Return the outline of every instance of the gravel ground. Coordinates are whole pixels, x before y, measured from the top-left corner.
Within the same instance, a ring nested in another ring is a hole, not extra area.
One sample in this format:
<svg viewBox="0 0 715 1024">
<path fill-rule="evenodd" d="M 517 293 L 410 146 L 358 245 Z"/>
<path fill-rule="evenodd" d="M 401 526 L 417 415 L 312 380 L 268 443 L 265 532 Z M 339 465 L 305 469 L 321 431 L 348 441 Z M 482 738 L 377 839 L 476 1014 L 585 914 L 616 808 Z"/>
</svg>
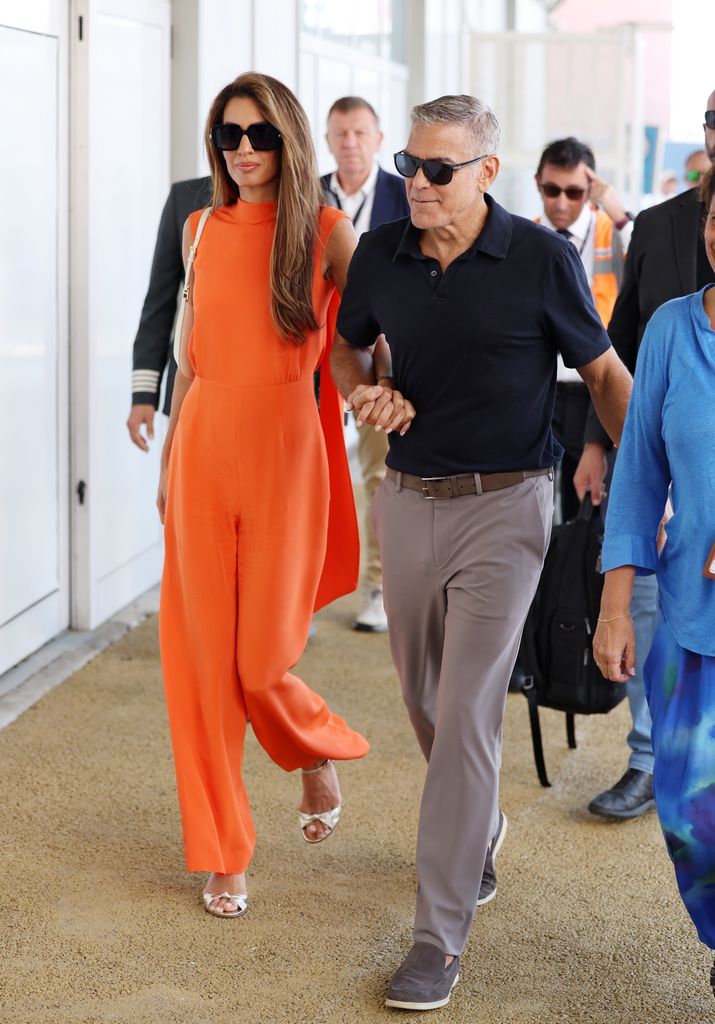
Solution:
<svg viewBox="0 0 715 1024">
<path fill-rule="evenodd" d="M 357 635 L 348 628 L 357 603 L 353 596 L 325 610 L 298 671 L 373 744 L 368 759 L 341 767 L 346 812 L 333 838 L 314 848 L 301 842 L 295 813 L 300 779 L 277 770 L 251 736 L 247 747 L 246 772 L 260 838 L 249 877 L 250 912 L 239 921 L 218 921 L 202 911 L 198 898 L 203 879 L 183 872 L 171 755 L 161 688 L 155 619 L 149 619 L 0 733 L 2 878 L 0 889 L 4 939 L 0 975 L 1 1023 L 224 1024 L 414 1021 L 422 1015 L 384 1010 L 385 981 L 410 946 L 414 891 L 415 826 L 424 767 L 404 713 L 384 636 Z M 589 797 L 618 778 L 625 766 L 626 708 L 622 705 L 608 718 L 579 721 L 579 750 L 567 751 L 562 716 L 544 713 L 546 751 L 554 788 L 542 791 L 533 769 L 525 700 L 512 694 L 507 707 L 501 799 L 511 827 L 498 861 L 500 891 L 495 901 L 480 910 L 452 1002 L 433 1019 L 474 1024 L 683 1024 L 715 1019 L 706 979 L 709 962 L 679 901 L 655 816 L 614 825 L 593 818 L 585 810 Z"/>
</svg>

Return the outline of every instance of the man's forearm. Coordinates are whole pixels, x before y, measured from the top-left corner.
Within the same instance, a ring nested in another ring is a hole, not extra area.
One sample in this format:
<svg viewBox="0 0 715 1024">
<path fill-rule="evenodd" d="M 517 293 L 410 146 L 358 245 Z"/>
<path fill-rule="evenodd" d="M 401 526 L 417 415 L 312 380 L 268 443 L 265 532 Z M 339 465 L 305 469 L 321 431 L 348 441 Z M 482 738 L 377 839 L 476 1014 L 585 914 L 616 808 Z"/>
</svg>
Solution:
<svg viewBox="0 0 715 1024">
<path fill-rule="evenodd" d="M 604 450 L 611 450 L 611 441 L 609 436 L 603 427 L 599 420 L 592 403 L 590 403 L 588 409 L 584 427 L 583 444 L 598 444 L 602 446 Z"/>
<path fill-rule="evenodd" d="M 352 348 L 340 336 L 336 336 L 330 356 L 330 366 L 332 375 L 339 392 L 346 398 L 360 385 L 371 385 L 376 383 L 373 355 L 374 347 L 363 349 Z"/>
<path fill-rule="evenodd" d="M 591 398 L 599 420 L 615 444 L 619 443 L 632 388 L 632 379 L 627 369 L 619 360 L 612 365 L 601 379 L 589 383 Z"/>
<path fill-rule="evenodd" d="M 375 380 L 379 383 L 384 378 L 392 379 L 392 361 L 390 348 L 383 333 L 378 338 L 374 348 L 373 357 L 373 363 Z"/>
</svg>

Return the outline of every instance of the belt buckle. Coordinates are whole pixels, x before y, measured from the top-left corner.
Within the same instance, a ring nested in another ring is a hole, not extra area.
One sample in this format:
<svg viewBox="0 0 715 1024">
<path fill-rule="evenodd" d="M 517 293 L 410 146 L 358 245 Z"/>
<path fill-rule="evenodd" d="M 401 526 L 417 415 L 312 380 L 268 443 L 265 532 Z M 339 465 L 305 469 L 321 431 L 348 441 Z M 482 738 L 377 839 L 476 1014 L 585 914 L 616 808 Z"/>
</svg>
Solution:
<svg viewBox="0 0 715 1024">
<path fill-rule="evenodd" d="M 434 477 L 420 478 L 423 483 L 422 491 L 424 500 L 441 500 L 437 496 L 427 493 L 427 487 L 424 485 L 434 481 L 444 482 L 445 481 L 449 481 L 449 494 L 444 497 L 452 497 L 452 485 L 449 477 L 445 476 L 436 476 Z"/>
</svg>

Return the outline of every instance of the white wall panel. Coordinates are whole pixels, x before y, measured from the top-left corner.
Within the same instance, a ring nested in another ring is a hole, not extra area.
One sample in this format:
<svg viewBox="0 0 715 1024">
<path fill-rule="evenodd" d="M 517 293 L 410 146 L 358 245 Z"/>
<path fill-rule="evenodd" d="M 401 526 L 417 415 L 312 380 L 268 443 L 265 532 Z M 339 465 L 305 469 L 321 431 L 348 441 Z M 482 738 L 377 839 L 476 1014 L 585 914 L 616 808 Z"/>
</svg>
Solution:
<svg viewBox="0 0 715 1024">
<path fill-rule="evenodd" d="M 148 280 L 158 220 L 169 185 L 169 4 L 163 0 L 86 0 L 86 36 L 74 49 L 77 69 L 76 122 L 75 229 L 73 255 L 73 375 L 78 401 L 73 406 L 75 449 L 74 480 L 86 482 L 85 504 L 76 507 L 74 625 L 91 629 L 156 582 L 161 572 L 162 532 L 154 505 L 163 417 L 157 417 L 159 433 L 148 456 L 130 444 L 125 425 L 128 408 L 132 344 Z"/>
<path fill-rule="evenodd" d="M 64 29 L 67 15 L 67 4 L 60 0 L 0 0 L 0 25 L 7 28 L 14 28 L 24 31 L 45 34 L 58 38 Z"/>
<path fill-rule="evenodd" d="M 253 0 L 254 18 L 254 43 L 253 58 L 254 70 L 271 75 L 279 79 L 295 92 L 298 86 L 298 43 L 299 33 L 297 15 L 298 3 L 294 0 L 273 0 L 269 3 L 262 0 Z"/>
<path fill-rule="evenodd" d="M 60 266 L 60 244 L 66 241 L 66 220 L 61 209 L 66 199 L 65 147 L 60 144 L 60 102 L 67 95 L 61 81 L 60 38 L 40 32 L 55 27 L 57 10 L 47 11 L 45 5 L 0 4 L 0 17 L 20 27 L 0 27 L 0 221 L 3 230 L 0 248 L 0 450 L 0 674 L 64 628 L 68 617 L 66 429 L 61 417 L 66 411 L 66 325 L 61 318 L 67 306 L 59 299 L 67 268 Z M 30 31 L 23 31 L 22 5 Z"/>
</svg>

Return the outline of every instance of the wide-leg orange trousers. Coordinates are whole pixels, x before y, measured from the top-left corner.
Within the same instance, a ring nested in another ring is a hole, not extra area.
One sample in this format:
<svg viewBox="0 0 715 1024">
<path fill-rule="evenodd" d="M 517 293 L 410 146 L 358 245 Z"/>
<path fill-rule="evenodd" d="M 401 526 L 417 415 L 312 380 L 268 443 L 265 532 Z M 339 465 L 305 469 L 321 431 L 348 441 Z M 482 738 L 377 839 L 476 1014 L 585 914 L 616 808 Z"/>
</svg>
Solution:
<svg viewBox="0 0 715 1024">
<path fill-rule="evenodd" d="M 185 399 L 171 450 L 165 531 L 165 564 L 161 594 L 160 633 L 162 658 L 188 870 L 239 873 L 248 868 L 256 837 L 242 772 L 242 755 L 248 717 L 259 742 L 278 765 L 288 771 L 309 765 L 318 758 L 350 759 L 363 756 L 369 748 L 366 740 L 330 711 L 323 699 L 287 670 L 299 660 L 305 644 L 325 556 L 330 495 L 326 451 L 313 395 L 311 373 L 293 382 L 242 387 L 195 378 Z"/>
</svg>

